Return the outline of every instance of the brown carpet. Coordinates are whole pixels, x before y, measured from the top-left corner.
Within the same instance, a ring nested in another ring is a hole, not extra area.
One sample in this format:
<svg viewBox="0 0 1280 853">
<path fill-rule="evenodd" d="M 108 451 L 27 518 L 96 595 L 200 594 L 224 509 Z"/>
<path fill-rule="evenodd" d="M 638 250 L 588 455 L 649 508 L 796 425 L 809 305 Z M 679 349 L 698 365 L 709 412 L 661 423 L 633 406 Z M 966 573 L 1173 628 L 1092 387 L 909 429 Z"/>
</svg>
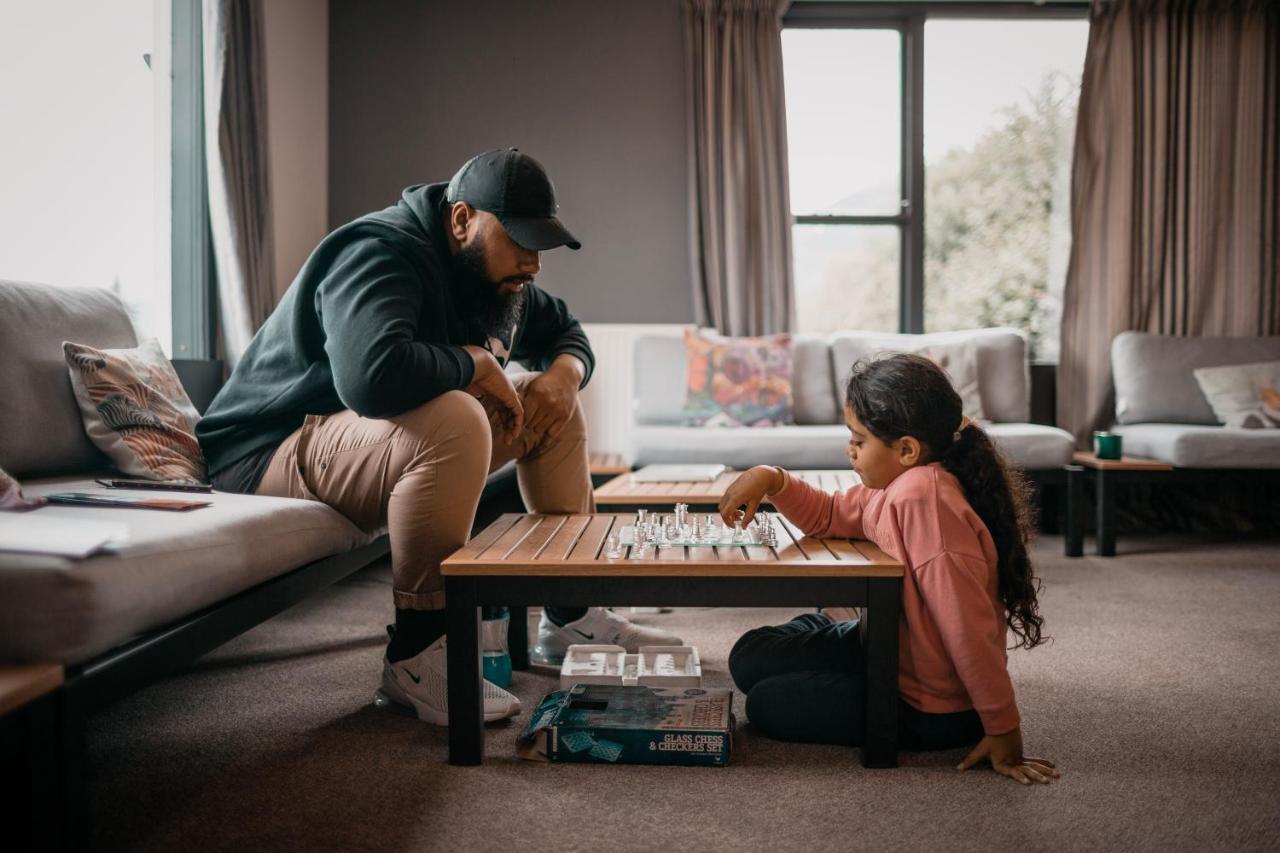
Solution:
<svg viewBox="0 0 1280 853">
<path fill-rule="evenodd" d="M 485 767 L 456 769 L 446 764 L 446 731 L 371 708 L 390 610 L 389 572 L 371 569 L 239 638 L 183 674 L 144 690 L 96 717 L 89 730 L 96 837 L 100 848 L 138 850 L 527 850 L 780 849 L 1119 850 L 1280 849 L 1280 540 L 1218 541 L 1164 537 L 1120 541 L 1120 558 L 1065 560 L 1058 537 L 1048 537 L 1036 548 L 1052 645 L 1010 656 L 1029 752 L 1056 760 L 1064 777 L 1049 788 L 1024 788 L 987 770 L 956 772 L 961 753 L 905 754 L 899 770 L 865 771 L 853 750 L 772 742 L 742 727 L 728 769 L 547 765 L 519 761 L 512 752 L 517 725 L 489 726 Z M 664 625 L 700 647 L 710 684 L 726 685 L 726 652 L 743 629 L 792 616 L 791 610 L 682 609 L 640 619 Z M 556 683 L 551 675 L 517 673 L 515 688 L 528 709 Z"/>
</svg>

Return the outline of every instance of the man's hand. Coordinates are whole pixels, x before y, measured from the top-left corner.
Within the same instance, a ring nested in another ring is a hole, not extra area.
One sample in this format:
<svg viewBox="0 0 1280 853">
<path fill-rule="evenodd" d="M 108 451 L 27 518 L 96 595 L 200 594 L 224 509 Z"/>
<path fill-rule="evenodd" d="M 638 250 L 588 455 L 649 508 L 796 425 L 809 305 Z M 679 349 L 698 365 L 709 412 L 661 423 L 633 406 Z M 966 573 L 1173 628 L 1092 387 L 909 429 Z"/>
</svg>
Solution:
<svg viewBox="0 0 1280 853">
<path fill-rule="evenodd" d="M 1001 735 L 986 735 L 957 767 L 961 770 L 967 770 L 984 760 L 989 760 L 992 767 L 996 772 L 1014 779 L 1025 785 L 1034 783 L 1045 784 L 1061 776 L 1053 763 L 1044 759 L 1024 757 L 1020 728 Z"/>
<path fill-rule="evenodd" d="M 524 410 L 519 395 L 510 379 L 490 352 L 478 346 L 469 345 L 462 348 L 472 356 L 475 367 L 474 377 L 466 392 L 480 399 L 494 426 L 502 436 L 505 444 L 510 445 L 522 432 L 524 421 Z"/>
<path fill-rule="evenodd" d="M 766 495 L 775 494 L 785 486 L 785 476 L 780 469 L 770 466 L 756 466 L 740 475 L 730 484 L 719 504 L 719 512 L 725 523 L 731 525 L 737 520 L 741 520 L 744 527 L 752 520 L 759 505 Z"/>
<path fill-rule="evenodd" d="M 526 429 L 535 434 L 544 433 L 548 439 L 555 439 L 564 429 L 578 404 L 578 389 L 585 374 L 585 368 L 576 357 L 563 353 L 555 359 L 547 370 L 536 376 L 525 385 L 523 399 Z"/>
</svg>

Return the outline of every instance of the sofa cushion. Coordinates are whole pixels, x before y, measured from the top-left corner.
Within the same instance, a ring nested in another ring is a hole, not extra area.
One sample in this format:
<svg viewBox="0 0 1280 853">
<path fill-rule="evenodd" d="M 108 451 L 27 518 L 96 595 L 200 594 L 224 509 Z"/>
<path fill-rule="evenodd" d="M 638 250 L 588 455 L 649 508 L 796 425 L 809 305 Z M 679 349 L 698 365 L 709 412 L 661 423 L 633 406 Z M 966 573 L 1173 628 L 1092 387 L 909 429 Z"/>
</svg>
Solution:
<svg viewBox="0 0 1280 853">
<path fill-rule="evenodd" d="M 993 422 L 1026 422 L 1030 419 L 1029 374 L 1025 340 L 1020 332 L 1007 327 L 922 334 L 898 334 L 860 331 L 836 333 L 831 340 L 833 393 L 836 400 L 842 401 L 852 365 L 858 360 L 895 352 L 914 352 L 929 347 L 948 347 L 972 341 L 976 349 L 979 390 L 983 413 Z"/>
<path fill-rule="evenodd" d="M 992 423 L 985 427 L 987 434 L 1010 462 L 1028 470 L 1040 470 L 1058 468 L 1070 462 L 1075 445 L 1072 435 L 1065 430 L 1050 426 L 1027 423 Z"/>
<path fill-rule="evenodd" d="M 846 427 L 833 425 L 783 426 L 764 429 L 736 428 L 703 429 L 694 427 L 638 425 L 632 428 L 632 451 L 630 457 L 636 465 L 659 463 L 721 463 L 740 470 L 763 462 L 793 468 L 847 468 L 849 464 L 846 454 L 849 433 Z"/>
<path fill-rule="evenodd" d="M 1280 360 L 1280 337 L 1174 337 L 1135 332 L 1121 332 L 1111 343 L 1111 361 L 1116 397 L 1116 421 L 1120 424 L 1152 423 L 1217 424 L 1218 420 L 1196 381 L 1193 371 L 1197 368 Z"/>
<path fill-rule="evenodd" d="M 684 377 L 687 373 L 687 355 L 682 337 L 675 335 L 647 335 L 637 338 L 634 347 L 634 416 L 637 424 L 660 425 L 678 425 L 683 423 L 684 387 L 680 381 L 673 381 L 672 377 Z M 823 336 L 797 333 L 793 338 L 793 369 L 792 374 L 793 414 L 796 424 L 842 424 L 841 414 L 832 395 L 831 359 L 827 339 Z"/>
<path fill-rule="evenodd" d="M 372 539 L 324 503 L 214 492 L 210 507 L 181 513 L 49 505 L 30 512 L 43 518 L 65 518 L 70 525 L 80 520 L 110 521 L 127 527 L 128 541 L 117 553 L 78 560 L 0 551 L 0 662 L 17 663 L 43 660 L 75 665 L 128 640 L 314 560 L 354 548 Z M 23 483 L 29 497 L 57 491 L 104 491 L 90 479 L 64 478 Z M 120 495 L 157 496 L 155 492 L 119 490 Z"/>
<path fill-rule="evenodd" d="M 1178 423 L 1145 423 L 1114 426 L 1112 431 L 1123 436 L 1123 448 L 1125 455 L 1163 460 L 1178 467 L 1232 469 L 1280 469 L 1280 430 L 1260 430 L 1219 426 L 1190 425 Z"/>
<path fill-rule="evenodd" d="M 67 288 L 0 281 L 0 406 L 0 465 L 17 477 L 105 467 L 107 461 L 86 436 L 63 356 L 62 342 L 69 339 L 101 347 L 133 347 L 137 343 L 132 324 L 121 301 L 107 289 Z"/>
<path fill-rule="evenodd" d="M 1280 360 L 1260 363 L 1195 369 L 1193 373 L 1200 388 L 1218 420 L 1228 426 L 1254 428 L 1280 428 Z"/>
</svg>

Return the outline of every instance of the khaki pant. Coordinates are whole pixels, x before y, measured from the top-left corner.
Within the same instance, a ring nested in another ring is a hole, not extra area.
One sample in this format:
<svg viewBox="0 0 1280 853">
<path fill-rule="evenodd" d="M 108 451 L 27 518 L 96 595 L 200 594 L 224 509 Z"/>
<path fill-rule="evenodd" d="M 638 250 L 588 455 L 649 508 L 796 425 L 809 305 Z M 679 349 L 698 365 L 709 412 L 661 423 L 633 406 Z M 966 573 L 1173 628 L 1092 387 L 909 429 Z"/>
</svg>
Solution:
<svg viewBox="0 0 1280 853">
<path fill-rule="evenodd" d="M 580 405 L 556 440 L 526 431 L 508 447 L 497 437 L 479 401 L 463 391 L 451 391 L 403 414 L 385 420 L 363 418 L 346 409 L 330 415 L 312 415 L 282 443 L 261 479 L 257 494 L 316 500 L 330 505 L 367 532 L 386 526 L 390 537 L 395 607 L 405 609 L 440 609 L 446 603 L 439 563 L 467 542 L 487 474 L 515 458 L 521 494 L 529 511 L 548 513 L 586 513 L 594 511 L 586 437 L 586 422 Z M 511 377 L 519 391 L 538 374 L 521 374 Z"/>
</svg>

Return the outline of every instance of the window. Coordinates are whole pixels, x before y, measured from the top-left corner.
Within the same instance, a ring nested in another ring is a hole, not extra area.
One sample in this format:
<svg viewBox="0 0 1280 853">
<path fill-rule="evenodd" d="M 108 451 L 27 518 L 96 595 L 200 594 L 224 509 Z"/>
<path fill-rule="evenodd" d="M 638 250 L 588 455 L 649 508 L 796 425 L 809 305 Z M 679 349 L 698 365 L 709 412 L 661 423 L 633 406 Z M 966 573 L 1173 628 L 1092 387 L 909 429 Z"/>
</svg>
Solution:
<svg viewBox="0 0 1280 853">
<path fill-rule="evenodd" d="M 1075 114 L 1088 30 L 1087 4 L 1064 2 L 1012 12 L 995 3 L 968 3 L 964 18 L 943 2 L 869 5 L 796 3 L 788 14 L 782 36 L 787 115 L 798 330 L 820 332 L 844 328 L 922 332 L 1008 324 L 1026 332 L 1034 360 L 1056 360 L 1062 289 L 1070 245 L 1068 207 Z"/>
<path fill-rule="evenodd" d="M 1088 29 L 1086 21 L 940 20 L 926 23 L 924 93 L 925 211 L 924 326 L 928 331 L 1009 325 L 1026 332 L 1033 359 L 1057 361 L 1063 287 L 1070 247 L 1069 192 L 1076 109 Z"/>
<path fill-rule="evenodd" d="M 0 137 L 0 231 L 4 235 L 0 261 L 0 277 L 58 285 L 103 287 L 115 291 L 127 306 L 141 335 L 155 335 L 167 350 L 170 346 L 170 164 L 169 0 L 131 0 L 106 4 L 87 0 L 13 4 L 0 15 L 0 109 L 7 129 Z"/>
<path fill-rule="evenodd" d="M 892 224 L 901 213 L 902 183 L 901 90 L 898 82 L 903 38 L 897 30 L 784 29 L 782 36 L 785 75 L 791 207 L 795 220 L 793 234 L 797 316 L 800 330 L 813 331 L 859 328 L 892 331 L 898 327 L 899 227 Z"/>
</svg>

